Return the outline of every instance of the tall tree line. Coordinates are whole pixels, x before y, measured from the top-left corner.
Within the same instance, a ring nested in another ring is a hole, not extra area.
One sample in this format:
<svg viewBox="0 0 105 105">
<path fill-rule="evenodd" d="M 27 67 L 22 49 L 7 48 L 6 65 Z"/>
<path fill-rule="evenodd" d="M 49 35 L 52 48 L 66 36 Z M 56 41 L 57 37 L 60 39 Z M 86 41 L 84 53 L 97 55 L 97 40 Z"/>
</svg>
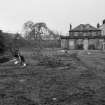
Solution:
<svg viewBox="0 0 105 105">
<path fill-rule="evenodd" d="M 3 54 L 5 51 L 5 39 L 1 30 L 0 31 L 0 54 Z"/>
</svg>

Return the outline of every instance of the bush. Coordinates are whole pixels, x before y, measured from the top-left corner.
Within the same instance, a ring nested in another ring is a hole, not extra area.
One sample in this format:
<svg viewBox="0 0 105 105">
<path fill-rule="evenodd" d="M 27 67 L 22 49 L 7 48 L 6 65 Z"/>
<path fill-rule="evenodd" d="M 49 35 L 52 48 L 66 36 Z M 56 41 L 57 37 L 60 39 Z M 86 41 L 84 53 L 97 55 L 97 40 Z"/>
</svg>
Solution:
<svg viewBox="0 0 105 105">
<path fill-rule="evenodd" d="M 77 46 L 76 44 L 76 49 L 79 50 L 83 50 L 83 44 L 78 44 Z"/>
<path fill-rule="evenodd" d="M 88 49 L 93 50 L 95 50 L 95 45 L 91 44 L 92 45 L 89 45 Z"/>
</svg>

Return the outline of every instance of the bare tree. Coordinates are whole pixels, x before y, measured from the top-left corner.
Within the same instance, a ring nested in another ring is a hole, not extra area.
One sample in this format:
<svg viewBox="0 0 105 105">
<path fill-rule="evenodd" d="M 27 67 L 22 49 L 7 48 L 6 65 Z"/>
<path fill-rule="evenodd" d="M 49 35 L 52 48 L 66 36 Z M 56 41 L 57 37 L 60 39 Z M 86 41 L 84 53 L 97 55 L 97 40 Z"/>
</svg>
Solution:
<svg viewBox="0 0 105 105">
<path fill-rule="evenodd" d="M 35 22 L 30 21 L 26 21 L 28 22 L 24 23 L 23 28 L 23 35 L 26 39 L 30 39 L 30 36 L 34 35 L 32 34 L 34 27 L 33 29 L 34 23 Z"/>
</svg>

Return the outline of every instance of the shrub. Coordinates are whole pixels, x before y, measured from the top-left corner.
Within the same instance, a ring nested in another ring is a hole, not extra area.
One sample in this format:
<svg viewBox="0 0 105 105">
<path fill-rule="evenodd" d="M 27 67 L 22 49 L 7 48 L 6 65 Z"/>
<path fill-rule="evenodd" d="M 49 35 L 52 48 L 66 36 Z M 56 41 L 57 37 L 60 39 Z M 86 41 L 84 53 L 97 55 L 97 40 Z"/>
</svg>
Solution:
<svg viewBox="0 0 105 105">
<path fill-rule="evenodd" d="M 89 45 L 88 49 L 93 50 L 95 50 L 95 45 L 91 44 L 92 45 Z"/>
<path fill-rule="evenodd" d="M 83 50 L 83 44 L 78 44 L 77 46 L 76 44 L 76 49 L 79 50 Z"/>
</svg>

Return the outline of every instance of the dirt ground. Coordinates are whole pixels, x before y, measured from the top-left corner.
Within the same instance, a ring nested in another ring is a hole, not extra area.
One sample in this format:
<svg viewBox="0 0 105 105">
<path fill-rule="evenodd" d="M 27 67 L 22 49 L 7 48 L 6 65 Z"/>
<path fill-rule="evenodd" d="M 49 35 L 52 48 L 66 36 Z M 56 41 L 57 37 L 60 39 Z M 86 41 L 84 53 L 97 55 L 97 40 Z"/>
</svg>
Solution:
<svg viewBox="0 0 105 105">
<path fill-rule="evenodd" d="M 105 52 L 103 51 L 70 51 L 66 54 L 62 51 L 58 49 L 54 49 L 48 50 L 50 49 L 45 49 L 42 51 L 44 56 L 46 55 L 54 57 L 59 58 L 61 63 L 60 64 L 56 66 L 52 66 L 51 63 L 55 63 L 54 58 L 52 62 L 51 60 L 50 66 L 48 61 L 47 65 L 45 62 L 43 65 L 39 65 L 39 61 L 38 56 L 35 56 L 31 50 L 25 50 L 22 50 L 22 54 L 26 57 L 27 67 L 22 67 L 19 65 L 15 65 L 11 63 L 0 64 L 0 105 L 34 105 L 38 104 L 45 105 L 43 104 L 52 105 L 105 105 Z M 44 59 L 43 57 L 39 59 Z"/>
</svg>

